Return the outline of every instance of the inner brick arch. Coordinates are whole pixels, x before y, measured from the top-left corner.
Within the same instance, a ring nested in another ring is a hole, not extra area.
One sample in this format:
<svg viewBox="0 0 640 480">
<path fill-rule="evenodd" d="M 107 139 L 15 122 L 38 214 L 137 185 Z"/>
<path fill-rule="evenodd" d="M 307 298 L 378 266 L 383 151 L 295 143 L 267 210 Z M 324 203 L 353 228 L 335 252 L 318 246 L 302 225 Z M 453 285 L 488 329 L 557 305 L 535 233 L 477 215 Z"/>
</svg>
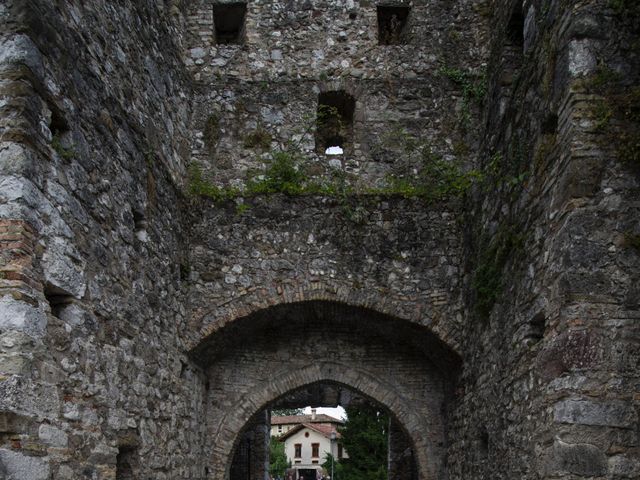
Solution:
<svg viewBox="0 0 640 480">
<path fill-rule="evenodd" d="M 206 402 L 206 428 L 210 462 L 208 479 L 227 479 L 235 446 L 243 431 L 255 420 L 255 416 L 288 392 L 318 382 L 329 382 L 344 385 L 386 407 L 392 414 L 412 441 L 420 479 L 445 480 L 447 413 L 455 400 L 453 394 L 460 366 L 460 358 L 425 327 L 368 309 L 332 302 L 311 301 L 280 305 L 261 310 L 229 323 L 208 338 L 190 354 L 205 370 L 209 387 Z"/>
<path fill-rule="evenodd" d="M 415 325 L 428 327 L 430 335 L 434 337 L 455 355 L 459 356 L 461 352 L 459 330 L 452 328 L 448 320 L 434 322 L 434 318 L 440 319 L 448 313 L 449 298 L 446 292 L 437 290 L 431 291 L 420 297 L 397 295 L 390 291 L 368 290 L 357 290 L 348 285 L 336 281 L 330 282 L 287 283 L 275 284 L 269 288 L 259 288 L 241 297 L 227 301 L 223 304 L 203 312 L 195 312 L 193 321 L 201 325 L 188 344 L 188 350 L 197 356 L 211 341 L 218 334 L 235 322 L 272 308 L 280 308 L 285 305 L 311 305 L 320 303 L 331 308 L 337 305 L 349 308 L 356 308 L 395 318 L 399 322 L 407 322 Z"/>
<path fill-rule="evenodd" d="M 225 445 L 226 467 L 222 476 L 216 476 L 212 478 L 228 478 L 234 453 L 245 430 L 261 420 L 255 417 L 283 397 L 296 390 L 319 383 L 331 383 L 351 390 L 388 410 L 394 420 L 409 440 L 416 455 L 416 465 L 420 479 L 435 479 L 439 478 L 434 459 L 436 455 L 424 433 L 424 424 L 409 400 L 395 393 L 392 386 L 368 375 L 365 371 L 338 362 L 322 362 L 321 364 L 309 365 L 305 368 L 295 372 L 291 372 L 263 384 L 264 388 L 257 391 L 255 396 L 251 397 L 250 402 L 261 405 L 253 414 L 246 410 L 239 412 L 240 416 L 226 419 L 235 425 L 243 424 L 235 439 Z M 215 442 L 224 442 L 224 431 Z M 354 383 L 360 386 L 355 388 Z"/>
</svg>

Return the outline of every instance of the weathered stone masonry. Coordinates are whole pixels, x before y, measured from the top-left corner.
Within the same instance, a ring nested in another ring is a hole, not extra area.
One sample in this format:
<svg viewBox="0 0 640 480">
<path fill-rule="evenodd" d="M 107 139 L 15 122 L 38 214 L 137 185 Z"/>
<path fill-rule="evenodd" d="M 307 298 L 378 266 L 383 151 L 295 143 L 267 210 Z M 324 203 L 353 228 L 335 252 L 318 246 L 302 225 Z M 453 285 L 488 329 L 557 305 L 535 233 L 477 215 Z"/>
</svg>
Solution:
<svg viewBox="0 0 640 480">
<path fill-rule="evenodd" d="M 290 392 L 322 381 L 345 387 L 387 407 L 412 446 L 420 479 L 630 479 L 639 477 L 640 276 L 637 147 L 639 69 L 637 5 L 625 0 L 535 0 L 372 2 L 362 0 L 248 1 L 237 33 L 231 24 L 219 39 L 221 1 L 48 1 L 0 0 L 0 479 L 223 479 L 230 472 L 233 455 L 245 433 L 264 424 L 261 412 Z M 350 197 L 266 195 L 218 203 L 189 196 L 188 166 L 197 164 L 211 185 L 242 187 L 292 141 L 302 149 L 309 175 L 321 179 L 339 172 L 358 194 Z M 411 197 L 366 195 L 393 175 L 412 174 L 422 162 L 397 136 L 429 146 L 432 155 L 482 171 L 485 178 L 462 199 L 431 203 Z M 316 107 L 327 91 L 354 99 L 344 156 L 327 158 L 318 146 Z M 389 44 L 379 41 L 378 6 L 410 8 L 403 32 Z M 477 278 L 498 283 L 493 302 L 479 294 Z M 485 72 L 487 92 L 481 100 L 468 93 Z"/>
</svg>

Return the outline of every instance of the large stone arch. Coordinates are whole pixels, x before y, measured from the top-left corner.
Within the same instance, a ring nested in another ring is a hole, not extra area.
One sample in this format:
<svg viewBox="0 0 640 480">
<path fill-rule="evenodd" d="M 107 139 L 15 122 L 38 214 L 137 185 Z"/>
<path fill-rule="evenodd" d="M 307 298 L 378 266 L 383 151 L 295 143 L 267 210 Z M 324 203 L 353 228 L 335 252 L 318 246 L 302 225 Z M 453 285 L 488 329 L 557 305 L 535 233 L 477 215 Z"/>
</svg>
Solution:
<svg viewBox="0 0 640 480">
<path fill-rule="evenodd" d="M 380 289 L 358 290 L 345 281 L 335 280 L 331 281 L 307 281 L 300 283 L 274 283 L 271 287 L 258 288 L 242 296 L 227 301 L 217 306 L 195 312 L 192 322 L 201 326 L 188 345 L 189 351 L 197 351 L 219 332 L 237 320 L 245 318 L 259 311 L 286 304 L 299 304 L 307 302 L 322 302 L 328 304 L 339 304 L 369 310 L 395 318 L 401 322 L 408 322 L 428 328 L 430 332 L 457 355 L 461 355 L 460 331 L 452 328 L 450 323 L 442 317 L 438 308 L 434 308 L 434 302 L 441 304 L 445 303 L 449 297 L 446 291 L 432 291 L 420 296 L 414 296 L 398 294 L 388 290 Z"/>
<path fill-rule="evenodd" d="M 284 304 L 256 311 L 242 318 L 233 320 L 217 330 L 191 352 L 192 356 L 206 371 L 209 387 L 206 403 L 206 429 L 210 460 L 210 478 L 220 480 L 227 478 L 232 453 L 239 436 L 253 417 L 274 401 L 291 391 L 317 382 L 330 382 L 347 386 L 387 408 L 413 442 L 420 478 L 424 480 L 445 480 L 447 414 L 460 366 L 460 358 L 425 327 L 366 308 L 328 301 L 308 301 Z"/>
<path fill-rule="evenodd" d="M 188 262 L 190 283 L 188 328 L 183 333 L 188 350 L 194 348 L 227 325 L 262 309 L 284 304 L 314 301 L 334 302 L 369 309 L 424 326 L 456 352 L 461 352 L 465 330 L 461 283 L 463 267 L 460 263 L 462 238 L 455 212 L 412 199 L 386 200 L 366 197 L 355 199 L 347 205 L 339 198 L 299 197 L 294 204 L 286 195 L 246 199 L 253 215 L 237 216 L 233 204 L 204 210 L 193 220 L 190 252 Z M 366 211 L 363 223 L 354 224 L 344 212 L 348 208 Z"/>
<path fill-rule="evenodd" d="M 321 362 L 297 371 L 284 373 L 274 380 L 263 383 L 254 396 L 249 397 L 241 409 L 234 411 L 232 415 L 225 417 L 226 425 L 239 432 L 234 440 L 226 439 L 224 430 L 219 430 L 214 442 L 216 446 L 216 454 L 228 460 L 223 471 L 214 471 L 214 478 L 224 478 L 228 475 L 232 453 L 238 442 L 241 432 L 255 414 L 266 408 L 277 399 L 296 389 L 320 382 L 330 382 L 343 385 L 354 390 L 360 394 L 373 400 L 388 409 L 412 441 L 416 455 L 420 478 L 428 480 L 438 478 L 432 461 L 433 455 L 432 448 L 423 431 L 424 424 L 408 400 L 395 393 L 392 386 L 368 374 L 364 371 L 339 362 Z"/>
</svg>

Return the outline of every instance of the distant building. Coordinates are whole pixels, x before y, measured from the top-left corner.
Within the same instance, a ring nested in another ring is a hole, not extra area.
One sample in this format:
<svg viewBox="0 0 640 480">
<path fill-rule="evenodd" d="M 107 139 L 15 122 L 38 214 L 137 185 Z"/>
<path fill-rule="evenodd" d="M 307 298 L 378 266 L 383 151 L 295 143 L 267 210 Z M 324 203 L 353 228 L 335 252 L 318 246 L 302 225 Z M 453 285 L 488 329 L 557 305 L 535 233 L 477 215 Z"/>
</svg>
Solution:
<svg viewBox="0 0 640 480">
<path fill-rule="evenodd" d="M 312 409 L 310 415 L 271 416 L 271 437 L 279 437 L 293 428 L 304 423 L 310 424 L 312 423 L 341 425 L 343 422 L 339 419 L 323 414 L 316 414 L 316 409 Z"/>
<path fill-rule="evenodd" d="M 328 453 L 332 453 L 335 459 L 346 458 L 347 454 L 337 442 L 340 437 L 337 427 L 344 422 L 329 415 L 317 414 L 313 408 L 311 415 L 272 417 L 271 422 L 271 433 L 285 444 L 285 453 L 295 471 L 297 479 L 314 480 L 323 477 L 322 466 Z"/>
</svg>

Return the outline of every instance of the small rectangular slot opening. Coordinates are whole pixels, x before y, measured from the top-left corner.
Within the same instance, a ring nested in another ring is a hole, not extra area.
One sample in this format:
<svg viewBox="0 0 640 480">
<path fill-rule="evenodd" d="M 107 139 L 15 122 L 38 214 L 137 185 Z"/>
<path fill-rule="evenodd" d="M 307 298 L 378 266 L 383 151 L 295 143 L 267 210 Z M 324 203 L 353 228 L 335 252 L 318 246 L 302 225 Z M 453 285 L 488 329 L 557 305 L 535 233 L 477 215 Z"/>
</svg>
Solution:
<svg viewBox="0 0 640 480">
<path fill-rule="evenodd" d="M 406 33 L 410 7 L 406 6 L 377 6 L 378 30 L 379 45 L 398 45 L 407 43 L 407 37 Z"/>
<path fill-rule="evenodd" d="M 246 3 L 226 3 L 213 5 L 213 10 L 216 44 L 242 44 L 244 41 L 244 29 L 246 10 Z"/>
</svg>

